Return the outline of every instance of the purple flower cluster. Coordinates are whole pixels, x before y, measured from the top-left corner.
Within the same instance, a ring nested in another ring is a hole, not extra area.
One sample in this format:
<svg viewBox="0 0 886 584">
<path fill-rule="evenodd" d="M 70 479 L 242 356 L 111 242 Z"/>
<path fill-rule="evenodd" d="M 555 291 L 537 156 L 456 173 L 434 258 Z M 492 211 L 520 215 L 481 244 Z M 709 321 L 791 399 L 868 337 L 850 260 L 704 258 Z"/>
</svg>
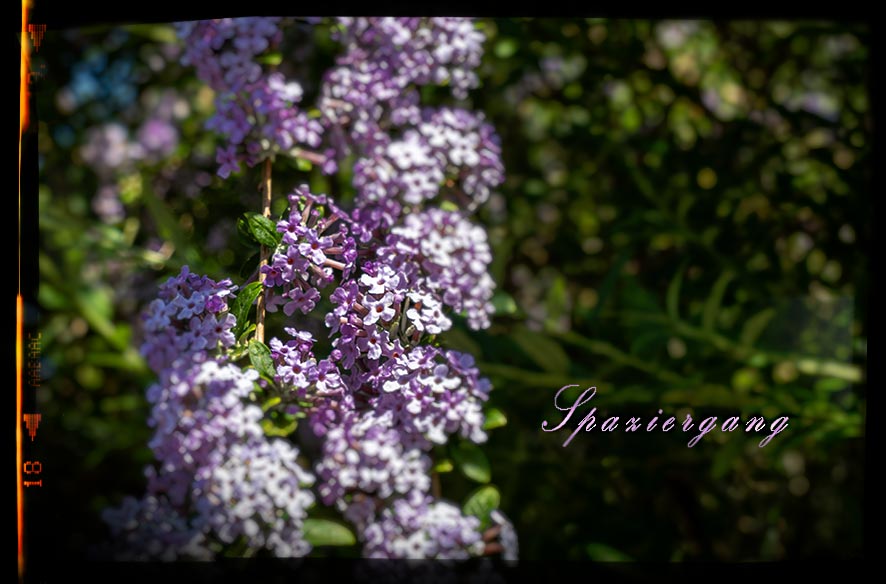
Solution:
<svg viewBox="0 0 886 584">
<path fill-rule="evenodd" d="M 312 394 L 321 397 L 342 395 L 343 383 L 339 369 L 332 359 L 317 360 L 311 349 L 315 341 L 310 333 L 286 327 L 286 331 L 294 338 L 285 344 L 277 338 L 270 339 L 271 357 L 277 365 L 275 380 L 289 388 L 299 399 L 308 399 L 308 389 L 312 388 Z"/>
<path fill-rule="evenodd" d="M 313 148 L 320 145 L 323 130 L 321 124 L 297 108 L 303 93 L 300 83 L 288 80 L 280 73 L 266 73 L 255 59 L 278 43 L 283 36 L 279 27 L 282 19 L 273 17 L 258 17 L 177 23 L 175 28 L 187 47 L 181 62 L 195 66 L 198 76 L 216 91 L 216 112 L 207 123 L 207 127 L 226 137 L 227 145 L 217 149 L 218 174 L 224 178 L 239 170 L 241 161 L 251 166 L 281 153 L 298 156 L 302 144 Z"/>
<path fill-rule="evenodd" d="M 415 492 L 407 498 L 399 499 L 383 510 L 378 518 L 366 524 L 360 530 L 364 545 L 364 556 L 374 558 L 439 559 L 464 559 L 481 554 L 485 547 L 479 532 L 480 521 L 477 517 L 463 515 L 455 505 L 445 501 L 435 501 L 429 496 Z"/>
<path fill-rule="evenodd" d="M 320 87 L 320 119 L 312 119 L 297 107 L 303 97 L 300 84 L 265 70 L 255 60 L 280 42 L 279 18 L 221 19 L 177 25 L 186 46 L 185 59 L 216 92 L 217 112 L 208 125 L 226 139 L 218 154 L 221 176 L 282 153 L 305 157 L 304 147 L 329 147 L 319 158 L 328 174 L 353 154 L 354 208 L 347 212 L 303 184 L 288 196 L 289 208 L 275 226 L 282 238 L 261 270 L 267 310 L 297 321 L 325 306 L 328 355 L 306 326 L 284 327 L 289 339 L 269 339 L 271 370 L 261 367 L 273 391 L 275 412 L 300 416 L 319 441 L 315 463 L 316 492 L 324 504 L 335 507 L 354 525 L 367 557 L 462 559 L 485 552 L 479 520 L 432 493 L 432 450 L 455 436 L 478 444 L 486 440 L 483 407 L 491 389 L 470 355 L 432 345 L 434 337 L 452 328 L 454 314 L 464 316 L 472 329 L 489 327 L 494 282 L 488 272 L 492 256 L 485 231 L 467 218 L 503 179 L 499 139 L 480 113 L 454 107 L 421 108 L 420 85 L 447 85 L 459 100 L 474 86 L 484 38 L 467 18 L 339 18 L 336 34 L 345 50 Z M 198 547 L 206 541 L 269 549 L 278 556 L 305 555 L 310 549 L 300 530 L 315 496 L 306 489 L 315 479 L 296 462 L 299 452 L 289 441 L 266 439 L 262 429 L 262 408 L 248 402 L 258 383 L 258 374 L 225 361 L 227 354 L 237 355 L 228 305 L 236 286 L 195 276 L 186 270 L 165 284 L 146 314 L 143 352 L 161 380 L 148 391 L 156 433 L 150 444 L 160 464 L 148 471 L 151 502 L 129 505 L 112 517 L 118 534 L 148 511 L 176 527 L 167 531 Z M 495 523 L 505 533 L 505 520 Z"/>
<path fill-rule="evenodd" d="M 333 270 L 340 270 L 345 278 L 349 275 L 357 256 L 356 245 L 353 238 L 349 236 L 348 216 L 324 196 L 311 194 L 306 185 L 302 185 L 289 196 L 290 209 L 288 218 L 281 220 L 277 223 L 277 231 L 283 234 L 281 244 L 273 255 L 269 264 L 261 268 L 265 276 L 265 286 L 275 290 L 269 297 L 268 309 L 273 312 L 282 304 L 284 314 L 290 316 L 297 310 L 305 314 L 311 312 L 320 296 L 319 291 L 333 281 Z"/>
<path fill-rule="evenodd" d="M 236 318 L 227 312 L 228 303 L 236 288 L 229 278 L 216 282 L 207 277 L 190 273 L 189 268 L 185 265 L 178 276 L 171 278 L 161 286 L 157 297 L 149 306 L 144 319 L 144 340 L 140 350 L 156 373 L 162 373 L 177 359 L 200 352 L 204 353 L 222 347 L 230 347 L 236 342 L 231 330 L 236 323 Z"/>
<path fill-rule="evenodd" d="M 448 85 L 456 97 L 463 98 L 478 82 L 474 69 L 480 64 L 484 36 L 475 30 L 471 19 L 453 18 L 340 17 L 337 37 L 345 49 L 337 61 L 337 66 L 327 73 L 320 109 L 333 121 L 333 125 L 344 127 L 365 143 L 374 143 L 383 131 L 381 127 L 383 117 L 389 115 L 398 123 L 418 123 L 420 98 L 416 87 L 424 85 Z"/>
<path fill-rule="evenodd" d="M 425 293 L 418 298 L 421 310 L 406 314 L 419 330 L 428 325 L 445 330 L 449 328 L 448 321 L 437 321 L 436 312 L 441 302 L 466 316 L 469 324 L 474 330 L 489 327 L 489 317 L 494 309 L 490 302 L 495 284 L 487 270 L 492 258 L 485 230 L 468 222 L 459 212 L 433 209 L 406 216 L 402 225 L 392 227 L 384 245 L 378 249 L 378 255 L 385 258 L 388 264 L 401 272 L 410 287 Z"/>
<path fill-rule="evenodd" d="M 416 206 L 441 194 L 471 211 L 489 198 L 492 188 L 500 184 L 504 179 L 499 141 L 490 125 L 484 122 L 482 114 L 460 109 L 444 108 L 438 109 L 424 108 L 419 123 L 406 129 L 399 139 L 378 144 L 357 161 L 354 168 L 354 185 L 358 193 L 360 206 L 369 206 L 391 197 L 403 205 Z"/>
<path fill-rule="evenodd" d="M 282 40 L 282 32 L 279 26 L 282 19 L 277 17 L 255 17 L 251 18 L 229 18 L 199 21 L 179 22 L 174 25 L 179 37 L 183 40 L 184 52 L 181 63 L 195 67 L 198 77 L 217 92 L 237 92 L 248 84 L 258 81 L 262 74 L 262 68 L 254 59 Z"/>
<path fill-rule="evenodd" d="M 143 554 L 150 558 L 169 559 L 176 546 L 188 557 L 201 557 L 211 554 L 204 544 L 213 540 L 227 545 L 241 539 L 252 549 L 269 548 L 278 556 L 303 556 L 311 550 L 304 538 L 302 527 L 307 508 L 314 503 L 314 495 L 306 488 L 314 482 L 314 477 L 297 464 L 298 449 L 288 441 L 267 439 L 260 424 L 263 414 L 260 407 L 245 403 L 259 376 L 254 370 L 244 371 L 232 364 L 193 355 L 178 360 L 162 373 L 160 382 L 148 388 L 147 397 L 153 408 L 149 423 L 155 430 L 150 446 L 158 461 L 158 467 L 147 467 L 148 495 L 143 502 L 125 501 L 122 509 L 109 511 L 105 516 L 114 533 L 126 533 L 131 553 Z M 141 524 L 143 515 L 153 519 Z M 155 502 L 162 493 L 163 504 Z M 181 548 L 183 541 L 191 547 Z"/>
<path fill-rule="evenodd" d="M 207 127 L 226 137 L 228 146 L 218 149 L 216 160 L 220 165 L 218 174 L 225 179 L 230 173 L 239 171 L 241 160 L 250 166 L 281 153 L 296 156 L 301 152 L 299 145 L 319 147 L 322 136 L 322 127 L 318 121 L 311 119 L 296 107 L 302 96 L 301 86 L 295 82 L 287 82 L 280 73 L 271 73 L 255 82 L 247 84 L 239 93 L 218 94 L 216 101 L 217 110 L 207 123 Z"/>
<path fill-rule="evenodd" d="M 119 561 L 145 561 L 152 560 L 173 561 L 179 559 L 192 559 L 207 560 L 211 558 L 203 533 L 198 529 L 188 524 L 187 520 L 162 496 L 147 495 L 140 500 L 127 495 L 118 508 L 106 508 L 102 513 L 102 518 L 109 526 L 114 542 L 109 551 Z"/>
<path fill-rule="evenodd" d="M 486 442 L 487 437 L 482 428 L 483 421 L 482 404 L 488 397 L 491 386 L 486 378 L 481 378 L 471 355 L 450 350 L 444 351 L 428 345 L 420 345 L 398 358 L 387 361 L 373 380 L 382 388 L 372 404 L 377 411 L 394 411 L 393 424 L 403 434 L 414 436 L 415 442 L 430 449 L 431 443 L 444 444 L 449 436 L 456 433 L 476 443 Z M 419 436 L 429 441 L 423 444 Z"/>
<path fill-rule="evenodd" d="M 430 488 L 430 476 L 431 459 L 423 450 L 410 444 L 409 437 L 401 434 L 396 428 L 394 410 L 383 411 L 368 410 L 362 413 L 349 411 L 324 435 L 323 456 L 315 469 L 320 480 L 319 493 L 324 503 L 328 505 L 344 501 L 346 495 L 353 495 L 364 503 L 375 506 L 377 500 L 369 499 L 369 495 L 384 499 L 396 495 L 405 495 L 411 492 L 427 492 Z M 338 505 L 347 512 L 348 506 Z"/>
<path fill-rule="evenodd" d="M 440 195 L 470 212 L 489 198 L 490 190 L 504 181 L 499 139 L 480 113 L 456 108 L 420 108 L 419 85 L 449 85 L 455 97 L 464 98 L 477 81 L 474 71 L 481 59 L 483 37 L 468 18 L 339 18 L 340 34 L 345 50 L 324 80 L 319 105 L 337 159 L 356 154 L 353 182 L 357 195 L 355 217 L 361 242 L 395 225 L 404 215 Z"/>
</svg>

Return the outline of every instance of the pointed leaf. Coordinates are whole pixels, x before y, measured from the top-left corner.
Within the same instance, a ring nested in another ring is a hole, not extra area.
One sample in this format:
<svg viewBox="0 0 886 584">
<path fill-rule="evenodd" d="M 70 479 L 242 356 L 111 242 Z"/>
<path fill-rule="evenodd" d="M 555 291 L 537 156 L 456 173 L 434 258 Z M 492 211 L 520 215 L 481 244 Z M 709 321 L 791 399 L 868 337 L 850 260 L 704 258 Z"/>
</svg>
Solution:
<svg viewBox="0 0 886 584">
<path fill-rule="evenodd" d="M 268 347 L 260 341 L 253 339 L 249 345 L 249 355 L 251 363 L 262 376 L 271 381 L 273 381 L 275 374 L 275 369 L 273 361 L 270 356 L 270 351 Z"/>
<path fill-rule="evenodd" d="M 482 483 L 490 482 L 491 476 L 491 471 L 488 459 L 481 449 L 475 444 L 465 441 L 461 441 L 451 447 L 450 451 L 453 459 L 456 465 L 465 476 L 475 481 Z"/>
<path fill-rule="evenodd" d="M 239 273 L 240 277 L 245 279 L 250 277 L 255 269 L 258 265 L 260 260 L 260 252 L 255 252 L 244 262 L 240 269 Z"/>
<path fill-rule="evenodd" d="M 713 331 L 726 289 L 734 276 L 733 272 L 727 271 L 721 274 L 712 287 L 711 293 L 706 302 L 703 310 L 702 323 L 702 329 L 708 332 Z"/>
<path fill-rule="evenodd" d="M 672 280 L 668 288 L 666 298 L 666 306 L 668 315 L 675 320 L 679 319 L 679 300 L 682 283 L 685 271 L 686 263 L 684 262 L 678 270 L 677 274 Z"/>
<path fill-rule="evenodd" d="M 463 510 L 465 514 L 477 517 L 481 520 L 481 530 L 485 529 L 489 523 L 489 516 L 491 512 L 499 507 L 501 498 L 500 494 L 496 487 L 491 485 L 487 485 L 476 490 L 468 497 L 463 506 Z"/>
<path fill-rule="evenodd" d="M 298 420 L 291 416 L 287 417 L 280 417 L 275 420 L 268 419 L 264 419 L 260 422 L 266 436 L 288 437 L 297 429 Z"/>
<path fill-rule="evenodd" d="M 497 315 L 511 315 L 516 313 L 518 308 L 512 296 L 507 293 L 502 291 L 498 291 L 493 296 L 491 302 Z"/>
<path fill-rule="evenodd" d="M 513 330 L 512 338 L 527 356 L 542 369 L 549 372 L 568 372 L 570 362 L 569 357 L 558 343 L 547 336 L 530 330 L 524 327 Z"/>
<path fill-rule="evenodd" d="M 309 518 L 304 521 L 304 534 L 305 540 L 313 546 L 347 546 L 356 544 L 356 538 L 349 528 L 337 522 L 324 519 Z"/>
<path fill-rule="evenodd" d="M 505 426 L 507 423 L 507 419 L 504 413 L 500 410 L 496 408 L 492 408 L 486 412 L 486 419 L 483 425 L 483 429 L 489 430 Z"/>
<path fill-rule="evenodd" d="M 256 242 L 270 248 L 275 248 L 282 239 L 282 234 L 277 232 L 275 223 L 270 219 L 256 212 L 246 212 L 238 220 L 238 233 L 249 236 Z"/>
<path fill-rule="evenodd" d="M 776 310 L 772 307 L 768 307 L 748 319 L 745 323 L 740 334 L 740 343 L 744 346 L 753 346 L 759 337 L 768 325 L 771 320 L 776 314 Z"/>
<path fill-rule="evenodd" d="M 451 472 L 454 468 L 452 461 L 448 459 L 443 459 L 434 465 L 432 472 L 443 473 Z"/>
<path fill-rule="evenodd" d="M 253 282 L 242 288 L 229 306 L 229 312 L 236 317 L 236 323 L 233 332 L 235 338 L 239 338 L 240 334 L 245 330 L 248 324 L 248 315 L 251 307 L 262 291 L 263 285 L 258 282 Z"/>
<path fill-rule="evenodd" d="M 549 329 L 558 330 L 562 329 L 561 319 L 567 311 L 569 300 L 566 281 L 562 275 L 558 275 L 554 280 L 549 289 L 545 301 L 547 314 L 545 320 L 545 327 Z"/>
</svg>

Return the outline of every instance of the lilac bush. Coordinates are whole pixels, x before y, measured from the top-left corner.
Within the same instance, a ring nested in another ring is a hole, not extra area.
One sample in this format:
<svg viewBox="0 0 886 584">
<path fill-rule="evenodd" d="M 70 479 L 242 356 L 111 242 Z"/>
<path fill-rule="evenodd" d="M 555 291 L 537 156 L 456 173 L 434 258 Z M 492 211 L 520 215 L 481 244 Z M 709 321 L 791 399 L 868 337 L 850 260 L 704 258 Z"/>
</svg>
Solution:
<svg viewBox="0 0 886 584">
<path fill-rule="evenodd" d="M 106 511 L 105 517 L 126 558 L 212 558 L 219 554 L 267 552 L 277 556 L 305 556 L 314 546 L 351 544 L 354 537 L 342 524 L 313 516 L 315 510 L 337 513 L 353 530 L 365 557 L 459 559 L 499 553 L 507 560 L 517 559 L 516 533 L 498 506 L 495 487 L 481 487 L 462 507 L 443 497 L 435 474 L 448 470 L 447 445 L 458 467 L 484 458 L 477 445 L 487 441 L 485 405 L 492 387 L 470 356 L 439 343 L 459 318 L 474 330 L 490 326 L 494 283 L 488 271 L 492 256 L 485 230 L 469 217 L 504 179 L 498 137 L 480 113 L 456 106 L 423 106 L 420 89 L 426 85 L 446 86 L 457 102 L 475 87 L 484 37 L 469 18 L 336 18 L 331 27 L 343 50 L 320 84 L 316 107 L 303 105 L 303 85 L 268 66 L 266 56 L 281 45 L 288 18 L 246 18 L 180 23 L 175 26 L 185 46 L 182 58 L 214 92 L 216 110 L 207 127 L 221 138 L 216 157 L 220 178 L 261 165 L 264 191 L 261 213 L 245 213 L 240 229 L 261 251 L 254 277 L 240 285 L 191 273 L 187 267 L 163 284 L 145 311 L 142 353 L 159 378 L 148 390 L 154 436 L 149 444 L 158 462 L 148 468 L 146 497 Z M 275 220 L 270 213 L 272 166 L 292 158 L 318 165 L 324 174 L 334 174 L 351 164 L 353 199 L 348 208 L 302 184 L 287 194 L 287 210 Z M 167 127 L 146 128 L 146 142 L 161 151 L 172 138 Z M 264 340 L 267 314 L 278 312 L 283 334 Z M 321 322 L 329 338 L 317 340 L 309 319 Z"/>
</svg>

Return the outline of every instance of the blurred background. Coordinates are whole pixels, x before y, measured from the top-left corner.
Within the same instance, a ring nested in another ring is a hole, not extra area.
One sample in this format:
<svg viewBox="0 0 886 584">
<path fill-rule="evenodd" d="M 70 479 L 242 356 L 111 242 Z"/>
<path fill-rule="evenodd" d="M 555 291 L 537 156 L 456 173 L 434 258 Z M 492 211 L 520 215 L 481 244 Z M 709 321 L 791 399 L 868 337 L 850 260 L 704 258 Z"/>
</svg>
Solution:
<svg viewBox="0 0 886 584">
<path fill-rule="evenodd" d="M 507 419 L 484 448 L 504 512 L 515 522 L 523 559 L 618 560 L 766 560 L 860 556 L 862 547 L 862 496 L 869 286 L 871 143 L 869 29 L 862 25 L 827 22 L 736 22 L 567 19 L 479 19 L 488 41 L 480 83 L 469 100 L 496 128 L 502 139 L 507 181 L 475 219 L 486 226 L 493 247 L 496 315 L 491 329 L 474 333 L 458 322 L 443 343 L 473 353 L 494 385 L 491 402 Z M 213 110 L 212 93 L 178 62 L 179 49 L 170 25 L 140 25 L 47 31 L 32 67 L 46 72 L 35 84 L 39 148 L 40 322 L 43 344 L 40 446 L 47 486 L 30 518 L 54 529 L 34 529 L 35 537 L 60 557 L 79 557 L 107 536 L 99 511 L 144 490 L 143 466 L 151 462 L 145 390 L 154 378 L 139 355 L 139 315 L 161 283 L 187 263 L 193 271 L 242 283 L 241 267 L 252 252 L 236 236 L 236 217 L 259 206 L 257 168 L 224 181 L 215 176 L 215 139 L 202 125 Z M 790 416 L 790 426 L 763 449 L 756 446 L 762 435 L 711 433 L 689 450 L 687 433 L 583 433 L 564 449 L 565 432 L 543 433 L 541 421 L 560 422 L 553 393 L 568 383 L 599 388 L 594 403 L 605 414 L 651 417 L 657 412 L 720 416 Z M 338 51 L 324 30 L 296 24 L 282 47 L 284 73 L 300 78 L 310 104 L 321 75 Z M 309 166 L 283 160 L 273 167 L 276 193 L 307 180 L 317 190 L 349 199 L 348 175 L 331 181 Z M 443 495 L 459 502 L 477 486 L 456 471 L 442 474 Z M 427 102 L 445 104 L 444 91 L 428 91 Z"/>
</svg>

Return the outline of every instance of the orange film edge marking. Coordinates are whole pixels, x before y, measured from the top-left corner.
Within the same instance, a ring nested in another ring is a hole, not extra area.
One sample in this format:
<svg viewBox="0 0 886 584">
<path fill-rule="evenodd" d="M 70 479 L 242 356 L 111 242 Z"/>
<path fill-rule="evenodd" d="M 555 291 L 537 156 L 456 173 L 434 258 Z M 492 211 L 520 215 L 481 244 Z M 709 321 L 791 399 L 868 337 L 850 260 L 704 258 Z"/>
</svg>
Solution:
<svg viewBox="0 0 886 584">
<path fill-rule="evenodd" d="M 16 433 L 17 488 L 17 517 L 18 539 L 18 567 L 19 579 L 22 580 L 24 572 L 23 534 L 23 506 L 22 447 L 21 415 L 22 407 L 22 372 L 23 352 L 22 345 L 23 313 L 23 299 L 21 294 L 17 294 L 16 301 L 17 306 L 16 325 L 16 402 L 17 410 Z"/>
<path fill-rule="evenodd" d="M 21 429 L 22 409 L 22 374 L 23 354 L 22 345 L 24 308 L 21 291 L 21 183 L 22 137 L 29 121 L 29 102 L 28 89 L 29 51 L 27 35 L 28 11 L 29 0 L 22 0 L 22 23 L 20 81 L 20 132 L 18 154 L 19 163 L 18 184 L 18 225 L 19 229 L 18 254 L 18 292 L 16 298 L 16 450 L 17 476 L 17 553 L 19 582 L 23 582 L 25 563 L 23 534 L 24 536 L 24 508 L 22 466 L 22 433 Z"/>
</svg>

